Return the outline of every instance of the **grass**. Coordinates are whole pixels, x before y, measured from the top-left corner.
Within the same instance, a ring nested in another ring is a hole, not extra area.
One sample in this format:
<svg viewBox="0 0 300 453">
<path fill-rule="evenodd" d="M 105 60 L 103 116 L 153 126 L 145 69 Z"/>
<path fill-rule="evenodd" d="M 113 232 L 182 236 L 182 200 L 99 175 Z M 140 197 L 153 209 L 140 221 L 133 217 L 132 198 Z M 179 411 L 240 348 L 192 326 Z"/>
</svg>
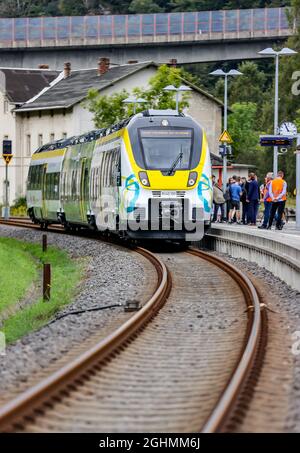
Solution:
<svg viewBox="0 0 300 453">
<path fill-rule="evenodd" d="M 4 322 L 1 330 L 5 333 L 7 343 L 13 342 L 30 332 L 38 329 L 48 322 L 61 308 L 69 303 L 73 300 L 77 286 L 83 275 L 83 267 L 82 263 L 71 259 L 66 252 L 54 247 L 49 247 L 46 253 L 42 252 L 41 245 L 37 244 L 26 243 L 12 239 L 0 238 L 0 247 L 6 250 L 10 249 L 10 259 L 16 256 L 16 250 L 23 261 L 17 259 L 11 271 L 15 275 L 12 284 L 16 283 L 21 274 L 23 280 L 24 266 L 24 258 L 26 258 L 27 267 L 31 270 L 30 278 L 26 280 L 27 286 L 38 277 L 41 278 L 42 267 L 43 263 L 50 263 L 52 276 L 51 281 L 51 298 L 49 302 L 44 302 L 40 294 L 36 294 L 36 299 L 33 304 L 28 305 L 9 318 Z M 10 292 L 10 287 L 7 283 L 6 291 Z M 23 281 L 23 288 L 26 287 Z M 19 263 L 23 263 L 22 268 Z M 10 295 L 5 297 L 9 299 Z"/>
<path fill-rule="evenodd" d="M 31 284 L 33 282 L 37 279 L 38 275 L 35 262 L 32 256 L 25 251 L 21 243 L 10 239 L 0 238 L 0 313 L 8 307 L 16 304 L 19 300 L 23 298 L 24 294 Z"/>
</svg>

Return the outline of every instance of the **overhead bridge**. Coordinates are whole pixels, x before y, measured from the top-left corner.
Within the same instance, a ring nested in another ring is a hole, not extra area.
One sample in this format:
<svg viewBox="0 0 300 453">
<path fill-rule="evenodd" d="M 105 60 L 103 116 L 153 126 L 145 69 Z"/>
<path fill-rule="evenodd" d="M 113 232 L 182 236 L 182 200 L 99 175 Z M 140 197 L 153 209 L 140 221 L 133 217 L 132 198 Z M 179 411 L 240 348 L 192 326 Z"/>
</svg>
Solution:
<svg viewBox="0 0 300 453">
<path fill-rule="evenodd" d="M 249 59 L 258 57 L 257 52 L 267 45 L 281 41 L 292 35 L 293 29 L 287 20 L 287 8 L 267 8 L 263 9 L 251 9 L 152 14 L 55 17 L 15 18 L 0 18 L 0 66 L 31 67 L 46 63 L 53 69 L 61 69 L 65 60 L 71 61 L 73 68 L 94 67 L 99 56 L 109 56 L 111 61 L 118 64 L 133 60 L 143 61 L 152 60 L 161 63 L 174 59 L 183 64 L 203 62 Z"/>
</svg>

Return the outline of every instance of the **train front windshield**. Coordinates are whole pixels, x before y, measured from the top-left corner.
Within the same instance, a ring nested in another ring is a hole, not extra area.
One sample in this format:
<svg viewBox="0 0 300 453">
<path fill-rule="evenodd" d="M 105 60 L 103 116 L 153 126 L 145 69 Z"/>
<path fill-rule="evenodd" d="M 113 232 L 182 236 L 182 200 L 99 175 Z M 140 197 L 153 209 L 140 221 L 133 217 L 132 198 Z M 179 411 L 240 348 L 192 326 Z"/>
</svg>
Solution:
<svg viewBox="0 0 300 453">
<path fill-rule="evenodd" d="M 139 130 L 140 139 L 144 162 L 145 169 L 150 170 L 168 170 L 173 168 L 179 170 L 187 170 L 191 168 L 191 160 L 193 144 L 193 133 L 192 129 L 174 128 L 146 128 Z"/>
</svg>

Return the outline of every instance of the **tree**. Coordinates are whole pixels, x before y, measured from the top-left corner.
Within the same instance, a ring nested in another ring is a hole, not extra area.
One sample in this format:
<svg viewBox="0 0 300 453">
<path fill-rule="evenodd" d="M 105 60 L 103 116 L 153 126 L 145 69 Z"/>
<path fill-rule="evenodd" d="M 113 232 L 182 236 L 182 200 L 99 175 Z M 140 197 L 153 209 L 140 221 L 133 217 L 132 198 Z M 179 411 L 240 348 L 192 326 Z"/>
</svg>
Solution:
<svg viewBox="0 0 300 453">
<path fill-rule="evenodd" d="M 132 13 L 138 13 L 136 14 L 143 13 L 157 13 L 164 12 L 164 9 L 159 6 L 155 1 L 151 0 L 133 0 L 130 5 L 129 8 L 129 12 Z"/>
<path fill-rule="evenodd" d="M 124 90 L 119 93 L 115 93 L 109 96 L 105 96 L 99 94 L 98 90 L 94 89 L 90 89 L 88 93 L 86 101 L 82 104 L 94 115 L 93 117 L 94 123 L 97 128 L 101 128 L 108 127 L 121 120 L 126 118 L 127 114 L 128 106 L 122 102 L 129 96 L 128 92 Z"/>
<path fill-rule="evenodd" d="M 256 151 L 259 141 L 259 134 L 256 130 L 256 124 L 257 106 L 255 103 L 245 102 L 240 103 L 236 103 L 231 106 L 232 112 L 229 116 L 228 121 L 228 127 L 233 140 L 233 146 L 234 154 L 237 162 L 245 162 L 250 163 L 254 161 L 256 157 Z"/>
<path fill-rule="evenodd" d="M 62 15 L 70 16 L 75 15 L 82 15 L 86 14 L 87 10 L 85 3 L 83 0 L 77 0 L 75 3 L 74 0 L 60 0 L 59 3 L 59 10 Z"/>
<path fill-rule="evenodd" d="M 176 109 L 176 103 L 174 93 L 165 91 L 162 89 L 168 85 L 173 85 L 179 87 L 183 82 L 182 76 L 184 72 L 177 68 L 169 67 L 166 65 L 161 65 L 154 76 L 149 80 L 149 87 L 146 91 L 138 87 L 133 89 L 131 94 L 124 90 L 109 96 L 103 96 L 95 89 L 89 90 L 86 101 L 83 102 L 84 107 L 93 113 L 95 126 L 99 128 L 107 127 L 133 114 L 133 108 L 132 104 L 124 104 L 123 101 L 131 95 L 145 99 L 148 103 L 137 105 L 136 111 L 139 112 L 146 108 L 163 109 Z M 184 93 L 181 97 L 180 104 L 180 110 L 188 106 L 189 93 Z"/>
<path fill-rule="evenodd" d="M 252 61 L 245 61 L 238 66 L 238 69 L 243 75 L 232 79 L 231 84 L 230 93 L 230 103 L 233 104 L 237 102 L 251 102 L 259 105 L 262 99 L 262 95 L 265 91 L 267 82 L 267 77 L 264 71 L 259 71 L 258 67 L 256 63 Z"/>
</svg>

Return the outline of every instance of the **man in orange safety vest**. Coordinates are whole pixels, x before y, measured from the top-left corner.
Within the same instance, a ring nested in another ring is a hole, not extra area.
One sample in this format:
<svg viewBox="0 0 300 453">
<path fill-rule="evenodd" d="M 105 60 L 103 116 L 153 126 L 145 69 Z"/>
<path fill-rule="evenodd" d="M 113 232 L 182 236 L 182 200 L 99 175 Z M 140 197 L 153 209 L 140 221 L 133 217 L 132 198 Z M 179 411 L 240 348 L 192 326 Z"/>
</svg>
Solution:
<svg viewBox="0 0 300 453">
<path fill-rule="evenodd" d="M 284 173 L 280 170 L 277 177 L 271 183 L 269 187 L 269 193 L 272 203 L 268 226 L 268 229 L 271 229 L 274 218 L 277 211 L 276 229 L 281 230 L 283 226 L 282 225 L 282 217 L 284 210 L 287 197 L 287 184 L 284 180 Z"/>
</svg>

